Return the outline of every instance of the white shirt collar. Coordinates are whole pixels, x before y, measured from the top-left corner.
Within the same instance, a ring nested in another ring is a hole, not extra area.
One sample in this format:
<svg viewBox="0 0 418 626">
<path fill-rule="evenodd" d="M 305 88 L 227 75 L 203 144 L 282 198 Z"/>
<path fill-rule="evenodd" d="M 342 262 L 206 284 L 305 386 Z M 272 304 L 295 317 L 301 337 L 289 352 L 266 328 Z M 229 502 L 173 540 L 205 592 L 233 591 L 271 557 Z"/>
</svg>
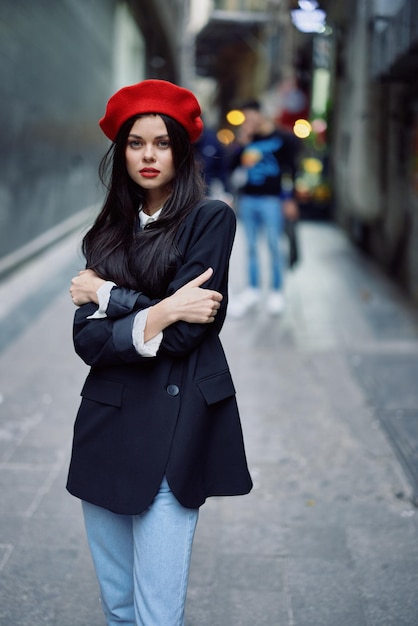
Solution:
<svg viewBox="0 0 418 626">
<path fill-rule="evenodd" d="M 161 211 L 162 211 L 162 207 L 151 216 L 148 215 L 144 213 L 142 209 L 141 208 L 139 212 L 139 216 L 140 224 L 141 228 L 144 228 L 146 224 L 156 221 L 160 215 Z"/>
</svg>

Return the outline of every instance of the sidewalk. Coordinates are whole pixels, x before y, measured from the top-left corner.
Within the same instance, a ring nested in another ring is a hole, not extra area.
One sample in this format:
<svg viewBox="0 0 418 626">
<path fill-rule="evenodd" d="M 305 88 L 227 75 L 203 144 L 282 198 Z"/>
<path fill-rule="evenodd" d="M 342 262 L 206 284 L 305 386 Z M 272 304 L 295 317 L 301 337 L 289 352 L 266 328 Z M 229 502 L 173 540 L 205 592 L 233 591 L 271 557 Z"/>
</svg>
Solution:
<svg viewBox="0 0 418 626">
<path fill-rule="evenodd" d="M 212 498 L 202 507 L 194 548 L 185 626 L 416 626 L 418 622 L 418 511 L 411 503 L 418 437 L 415 425 L 418 421 L 418 317 L 394 287 L 330 225 L 302 223 L 302 263 L 286 277 L 287 308 L 282 318 L 269 318 L 262 309 L 240 320 L 227 319 L 222 335 L 238 395 L 249 462 L 255 485 L 251 495 L 235 498 Z M 86 369 L 74 354 L 71 342 L 72 306 L 67 293 L 70 278 L 80 264 L 75 251 L 77 238 L 70 238 L 31 267 L 29 279 L 27 271 L 0 286 L 1 351 L 0 356 L 0 479 L 2 490 L 0 505 L 0 626 L 99 626 L 103 624 L 97 589 L 83 531 L 79 503 L 64 490 L 73 422 Z M 243 287 L 245 258 L 242 234 L 239 229 L 231 263 L 231 297 Z M 388 432 L 395 436 L 395 446 L 389 442 Z M 29 284 L 35 293 L 25 294 Z"/>
</svg>

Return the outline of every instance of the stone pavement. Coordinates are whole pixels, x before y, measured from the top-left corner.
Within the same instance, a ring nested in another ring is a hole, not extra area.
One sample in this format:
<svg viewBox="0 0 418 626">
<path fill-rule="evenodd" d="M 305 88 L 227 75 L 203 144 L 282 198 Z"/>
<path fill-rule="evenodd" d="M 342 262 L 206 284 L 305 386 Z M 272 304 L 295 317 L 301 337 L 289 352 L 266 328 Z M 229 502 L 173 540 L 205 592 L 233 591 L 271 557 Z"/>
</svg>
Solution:
<svg viewBox="0 0 418 626">
<path fill-rule="evenodd" d="M 250 496 L 210 499 L 202 508 L 194 547 L 185 626 L 414 626 L 418 625 L 418 510 L 414 508 L 418 409 L 418 315 L 390 282 L 351 246 L 337 228 L 327 224 L 305 223 L 301 225 L 302 263 L 286 277 L 287 308 L 281 318 L 269 318 L 261 308 L 240 320 L 227 319 L 222 335 L 237 390 L 249 460 L 255 486 Z M 74 354 L 71 342 L 72 306 L 67 293 L 69 280 L 81 264 L 75 252 L 78 237 L 72 236 L 0 285 L 0 487 L 0 626 L 99 626 L 103 624 L 97 589 L 83 530 L 79 503 L 64 491 L 73 422 L 86 369 Z M 231 263 L 231 298 L 243 286 L 245 259 L 242 234 L 239 229 Z"/>
</svg>

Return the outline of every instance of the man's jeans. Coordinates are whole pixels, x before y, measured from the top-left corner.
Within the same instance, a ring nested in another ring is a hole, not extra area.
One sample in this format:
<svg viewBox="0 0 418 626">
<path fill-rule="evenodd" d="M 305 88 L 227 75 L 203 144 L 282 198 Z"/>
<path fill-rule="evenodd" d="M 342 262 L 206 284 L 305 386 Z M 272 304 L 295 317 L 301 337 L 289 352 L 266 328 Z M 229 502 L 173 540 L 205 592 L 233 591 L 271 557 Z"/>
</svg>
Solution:
<svg viewBox="0 0 418 626">
<path fill-rule="evenodd" d="M 158 494 L 149 508 L 140 515 L 120 515 L 86 502 L 82 503 L 87 536 L 101 592 L 102 603 L 108 626 L 184 626 L 184 611 L 193 539 L 198 517 L 198 510 L 184 508 L 176 500 L 164 478 Z"/>
<path fill-rule="evenodd" d="M 251 287 L 260 288 L 260 264 L 258 252 L 258 234 L 263 229 L 267 239 L 270 261 L 270 285 L 273 290 L 280 290 L 282 286 L 282 257 L 280 249 L 280 239 L 283 229 L 283 219 L 281 201 L 277 196 L 257 196 L 241 195 L 239 201 L 239 216 L 242 221 L 247 239 L 248 253 L 248 282 Z"/>
</svg>

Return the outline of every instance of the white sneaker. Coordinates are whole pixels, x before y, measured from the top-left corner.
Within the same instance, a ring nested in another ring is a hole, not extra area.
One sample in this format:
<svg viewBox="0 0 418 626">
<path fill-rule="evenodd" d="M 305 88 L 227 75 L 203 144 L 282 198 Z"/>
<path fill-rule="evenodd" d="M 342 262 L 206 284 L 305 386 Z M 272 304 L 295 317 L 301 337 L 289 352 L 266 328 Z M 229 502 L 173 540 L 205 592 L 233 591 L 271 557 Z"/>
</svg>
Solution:
<svg viewBox="0 0 418 626">
<path fill-rule="evenodd" d="M 285 305 L 284 297 L 282 291 L 271 291 L 268 297 L 266 307 L 269 314 L 274 315 L 278 315 L 282 313 L 284 309 Z"/>
<path fill-rule="evenodd" d="M 255 288 L 248 287 L 242 292 L 230 301 L 228 308 L 228 313 L 231 317 L 236 318 L 240 318 L 253 308 L 257 304 L 259 303 L 261 295 L 259 289 Z"/>
</svg>

